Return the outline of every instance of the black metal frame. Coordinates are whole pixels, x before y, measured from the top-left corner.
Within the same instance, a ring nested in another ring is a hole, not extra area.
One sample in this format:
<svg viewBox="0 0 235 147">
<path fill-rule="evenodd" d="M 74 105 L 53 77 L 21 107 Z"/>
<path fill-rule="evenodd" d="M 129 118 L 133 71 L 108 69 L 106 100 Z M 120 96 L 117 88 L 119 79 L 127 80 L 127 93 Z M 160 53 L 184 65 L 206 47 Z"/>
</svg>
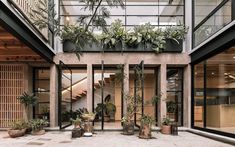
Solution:
<svg viewBox="0 0 235 147">
<path fill-rule="evenodd" d="M 184 108 L 184 68 L 182 67 L 167 67 L 167 69 L 172 69 L 181 70 L 181 75 L 182 73 L 181 77 L 183 77 L 179 80 L 181 80 L 181 85 L 182 83 L 181 88 L 180 90 L 171 91 L 167 90 L 167 92 L 177 92 L 175 93 L 181 92 L 181 113 L 180 111 L 181 115 L 181 119 L 180 117 L 181 121 L 180 119 L 181 125 L 182 126 L 183 126 L 184 118 L 184 110 L 183 112 Z M 178 114 L 179 112 L 177 108 L 177 114 L 176 112 L 177 116 L 178 118 Z M 178 108 L 178 104 L 177 102 L 177 106 Z"/>
<path fill-rule="evenodd" d="M 47 67 L 34 67 L 33 70 L 32 81 L 33 81 L 32 85 L 33 83 L 32 90 L 34 95 L 39 92 L 40 91 L 38 91 L 35 89 L 36 87 L 35 83 L 36 85 L 36 81 L 41 80 L 43 79 L 36 79 L 35 74 L 36 74 L 36 70 L 41 70 L 39 69 L 47 70 L 51 70 Z M 32 109 L 33 113 L 33 119 L 37 118 L 36 117 L 36 113 L 35 106 L 33 106 L 33 111 Z M 50 92 L 50 90 L 48 91 L 44 91 L 46 92 Z M 50 101 L 49 102 L 50 104 Z"/>
<path fill-rule="evenodd" d="M 101 77 L 102 81 L 101 90 L 101 99 L 103 105 L 104 102 L 104 91 L 103 89 L 104 85 L 103 81 L 104 83 L 104 71 L 107 70 L 113 70 L 117 69 L 116 66 L 117 65 L 105 64 L 103 60 L 102 59 L 101 64 L 95 65 L 92 66 L 92 112 L 95 112 L 94 99 L 94 90 L 95 92 L 94 85 L 94 78 L 95 70 L 101 70 Z M 124 91 L 123 93 L 124 89 L 124 78 L 121 85 L 121 119 L 124 115 L 124 109 L 123 111 L 124 107 L 123 107 L 124 105 Z M 100 129 L 101 131 L 106 130 L 104 127 L 104 123 L 103 108 L 102 110 L 102 116 L 101 125 L 101 129 Z M 122 69 L 122 73 L 124 74 L 124 69 Z M 123 65 L 122 65 L 123 67 L 125 66 Z M 94 121 L 93 124 L 94 126 Z"/>
<path fill-rule="evenodd" d="M 192 48 L 196 47 L 195 44 L 195 38 L 194 34 L 198 29 L 199 28 L 209 19 L 228 2 L 230 0 L 224 0 L 206 16 L 201 22 L 196 25 L 195 24 L 195 0 L 192 0 Z M 231 4 L 232 8 L 230 9 L 232 9 L 231 13 L 233 14 L 231 14 L 232 18 L 231 21 L 235 19 L 235 2 L 232 0 L 231 0 Z M 222 28 L 218 30 L 212 34 L 211 35 L 211 36 L 217 32 L 222 29 Z"/>
<path fill-rule="evenodd" d="M 73 124 L 71 122 L 68 124 L 64 126 L 62 126 L 61 111 L 62 97 L 62 93 L 61 88 L 62 90 L 62 77 L 63 73 L 62 73 L 64 68 L 68 68 L 66 69 L 70 71 L 70 79 L 68 76 L 68 78 L 70 81 L 70 85 L 72 88 L 72 70 L 65 64 L 61 61 L 59 61 L 59 65 L 56 66 L 59 68 L 58 75 L 58 121 L 60 122 L 58 122 L 60 130 L 65 128 Z M 72 89 L 71 87 L 70 94 L 70 112 L 72 112 Z"/>
<path fill-rule="evenodd" d="M 178 6 L 183 7 L 183 14 L 181 15 L 159 15 L 161 14 L 154 15 L 156 14 L 152 15 L 126 15 L 126 9 L 123 11 L 125 11 L 125 15 L 110 15 L 110 17 L 115 16 L 124 16 L 125 18 L 125 22 L 124 26 L 126 27 L 127 26 L 135 26 L 133 25 L 127 25 L 126 22 L 128 21 L 126 21 L 128 16 L 143 16 L 150 17 L 155 16 L 157 19 L 158 23 L 159 24 L 154 26 L 160 26 L 159 23 L 159 18 L 162 17 L 183 17 L 183 22 L 184 20 L 183 24 L 185 24 L 185 0 L 183 0 L 183 4 L 178 4 L 180 5 L 174 4 L 170 4 L 164 5 L 158 4 L 148 5 L 140 5 L 126 4 L 126 0 L 124 0 L 125 7 L 126 6 L 144 6 L 142 7 L 147 6 L 157 6 L 155 7 L 162 6 Z M 59 9 L 64 6 L 86 6 L 83 4 L 73 5 L 65 4 L 61 4 L 59 1 Z M 80 15 L 72 15 L 60 14 L 59 12 L 61 18 L 62 15 L 62 17 L 66 16 L 75 17 L 82 16 Z M 170 25 L 161 25 L 164 26 L 172 26 Z M 110 6 L 108 5 L 100 5 L 103 6 Z M 156 3 L 158 2 L 159 3 L 159 0 L 157 0 Z M 117 6 L 119 6 L 118 4 Z M 61 26 L 63 26 L 62 24 Z"/>
</svg>

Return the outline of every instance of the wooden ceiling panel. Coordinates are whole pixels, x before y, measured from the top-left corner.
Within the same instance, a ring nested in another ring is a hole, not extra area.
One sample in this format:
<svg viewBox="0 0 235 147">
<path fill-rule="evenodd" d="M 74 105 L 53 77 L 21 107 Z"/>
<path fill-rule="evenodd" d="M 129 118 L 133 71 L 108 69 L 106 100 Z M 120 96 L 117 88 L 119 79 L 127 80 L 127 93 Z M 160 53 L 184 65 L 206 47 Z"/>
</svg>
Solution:
<svg viewBox="0 0 235 147">
<path fill-rule="evenodd" d="M 46 61 L 40 57 L 40 56 L 27 46 L 25 45 L 18 39 L 14 36 L 8 32 L 3 28 L 0 25 L 0 61 Z"/>
</svg>

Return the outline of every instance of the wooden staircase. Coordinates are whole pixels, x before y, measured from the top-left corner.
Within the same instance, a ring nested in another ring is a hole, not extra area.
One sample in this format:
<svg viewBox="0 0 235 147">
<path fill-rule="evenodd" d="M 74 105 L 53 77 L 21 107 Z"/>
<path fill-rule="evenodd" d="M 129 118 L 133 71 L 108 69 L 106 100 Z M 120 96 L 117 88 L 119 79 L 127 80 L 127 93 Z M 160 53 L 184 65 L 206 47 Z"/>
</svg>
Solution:
<svg viewBox="0 0 235 147">
<path fill-rule="evenodd" d="M 72 100 L 72 102 L 75 102 L 83 97 L 85 97 L 87 94 L 87 90 L 82 90 L 82 91 L 76 94 L 76 95 Z M 115 74 L 112 74 L 108 77 L 104 78 L 103 83 L 104 87 L 106 84 L 109 84 L 115 81 Z M 100 89 L 102 86 L 102 80 L 100 80 L 96 83 L 94 83 L 94 90 Z"/>
</svg>

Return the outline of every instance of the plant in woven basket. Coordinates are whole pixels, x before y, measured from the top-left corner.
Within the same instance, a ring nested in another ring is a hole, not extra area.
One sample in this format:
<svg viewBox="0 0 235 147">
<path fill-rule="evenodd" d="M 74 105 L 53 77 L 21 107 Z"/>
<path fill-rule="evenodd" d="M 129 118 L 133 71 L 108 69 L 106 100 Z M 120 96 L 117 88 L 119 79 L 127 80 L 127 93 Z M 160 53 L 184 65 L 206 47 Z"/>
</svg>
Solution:
<svg viewBox="0 0 235 147">
<path fill-rule="evenodd" d="M 43 119 L 34 119 L 29 122 L 32 129 L 32 134 L 35 135 L 41 135 L 45 133 L 44 127 L 48 125 L 48 121 L 47 121 Z"/>
</svg>

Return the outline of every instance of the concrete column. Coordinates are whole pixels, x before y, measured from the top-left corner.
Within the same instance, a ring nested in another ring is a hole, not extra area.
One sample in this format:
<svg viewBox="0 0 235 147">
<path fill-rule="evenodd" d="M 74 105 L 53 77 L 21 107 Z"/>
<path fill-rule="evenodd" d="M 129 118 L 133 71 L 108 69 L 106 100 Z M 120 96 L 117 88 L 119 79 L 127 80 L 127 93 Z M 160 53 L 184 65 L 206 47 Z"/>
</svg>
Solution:
<svg viewBox="0 0 235 147">
<path fill-rule="evenodd" d="M 186 66 L 184 70 L 184 85 L 183 90 L 184 88 L 183 94 L 184 92 L 183 99 L 183 120 L 184 118 L 183 122 L 183 126 L 185 127 L 189 127 L 190 129 L 191 125 L 191 66 L 190 64 Z"/>
<path fill-rule="evenodd" d="M 87 64 L 87 108 L 90 113 L 92 110 L 92 97 L 93 97 L 92 93 L 93 87 L 92 88 L 93 83 L 92 85 L 93 79 L 92 80 L 93 75 L 92 75 L 93 73 L 92 68 L 92 64 Z"/>
<path fill-rule="evenodd" d="M 55 64 L 51 64 L 50 69 L 50 127 L 54 127 L 58 126 L 58 70 L 56 65 Z"/>
<path fill-rule="evenodd" d="M 159 111 L 158 126 L 161 126 L 162 119 L 166 117 L 166 102 L 167 82 L 166 78 L 167 72 L 167 68 L 166 64 L 161 64 L 159 75 L 160 81 L 160 86 L 159 84 L 160 89 L 161 99 L 159 105 L 159 109 L 158 113 Z"/>
<path fill-rule="evenodd" d="M 129 64 L 125 64 L 124 67 L 124 73 L 125 77 L 124 82 L 124 88 L 123 86 L 124 92 L 123 90 L 124 96 L 123 109 L 124 117 L 125 115 L 127 110 L 126 109 L 127 103 L 126 105 L 125 96 L 127 94 L 129 94 Z"/>
</svg>

